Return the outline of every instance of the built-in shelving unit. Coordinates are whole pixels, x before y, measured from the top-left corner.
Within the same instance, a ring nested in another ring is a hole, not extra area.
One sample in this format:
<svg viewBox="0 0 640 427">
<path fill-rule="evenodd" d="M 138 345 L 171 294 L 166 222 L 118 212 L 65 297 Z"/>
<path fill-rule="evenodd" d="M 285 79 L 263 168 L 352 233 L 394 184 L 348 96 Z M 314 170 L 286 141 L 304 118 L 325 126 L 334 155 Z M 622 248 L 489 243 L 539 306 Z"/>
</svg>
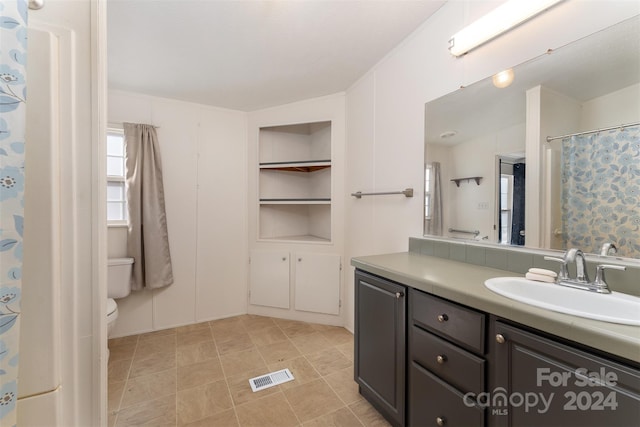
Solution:
<svg viewBox="0 0 640 427">
<path fill-rule="evenodd" d="M 458 188 L 460 186 L 460 182 L 464 181 L 465 182 L 471 181 L 475 181 L 477 185 L 480 185 L 480 181 L 482 180 L 482 177 L 478 176 L 476 176 L 474 177 L 455 178 L 450 180 L 455 183 Z"/>
<path fill-rule="evenodd" d="M 259 157 L 259 238 L 269 240 L 305 241 L 312 242 L 331 242 L 331 121 L 265 127 L 260 128 L 258 145 Z"/>
</svg>

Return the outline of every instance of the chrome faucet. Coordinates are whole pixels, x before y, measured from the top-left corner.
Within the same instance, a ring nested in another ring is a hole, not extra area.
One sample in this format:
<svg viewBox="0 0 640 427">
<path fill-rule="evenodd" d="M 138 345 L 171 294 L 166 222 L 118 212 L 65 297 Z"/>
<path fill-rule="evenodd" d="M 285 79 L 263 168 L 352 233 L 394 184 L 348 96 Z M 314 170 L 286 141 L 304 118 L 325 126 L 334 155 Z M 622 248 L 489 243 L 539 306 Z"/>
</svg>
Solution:
<svg viewBox="0 0 640 427">
<path fill-rule="evenodd" d="M 600 256 L 606 256 L 613 255 L 617 253 L 617 248 L 614 243 L 605 242 L 607 243 L 603 243 L 603 244 L 600 251 Z"/>
<path fill-rule="evenodd" d="M 596 267 L 596 278 L 592 283 L 590 281 L 586 267 L 585 255 L 581 249 L 571 248 L 566 252 L 562 258 L 558 257 L 544 257 L 545 260 L 553 261 L 561 263 L 560 271 L 556 280 L 556 284 L 594 292 L 606 294 L 611 292 L 605 280 L 604 273 L 604 269 L 626 270 L 626 267 L 617 265 L 601 264 Z M 573 262 L 576 264 L 576 278 L 570 278 L 568 271 L 568 264 Z M 607 244 L 606 253 L 612 248 L 616 247 L 612 244 Z M 602 249 L 605 250 L 605 244 Z"/>
<path fill-rule="evenodd" d="M 588 274 L 586 267 L 585 257 L 583 251 L 579 249 L 573 248 L 567 251 L 564 256 L 564 260 L 566 264 L 573 262 L 575 262 L 576 266 L 576 276 L 575 281 L 581 283 L 589 283 L 589 279 Z"/>
</svg>

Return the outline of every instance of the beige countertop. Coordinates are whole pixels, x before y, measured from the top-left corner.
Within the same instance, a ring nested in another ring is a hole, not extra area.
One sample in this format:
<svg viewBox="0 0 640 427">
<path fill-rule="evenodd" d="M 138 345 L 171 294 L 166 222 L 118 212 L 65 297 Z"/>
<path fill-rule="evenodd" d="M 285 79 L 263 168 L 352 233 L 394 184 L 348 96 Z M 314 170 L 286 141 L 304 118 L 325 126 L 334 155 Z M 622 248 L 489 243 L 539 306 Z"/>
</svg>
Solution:
<svg viewBox="0 0 640 427">
<path fill-rule="evenodd" d="M 445 298 L 512 321 L 636 362 L 640 362 L 640 327 L 616 324 L 573 316 L 536 307 L 506 298 L 491 291 L 484 286 L 484 281 L 492 277 L 523 276 L 512 272 L 474 265 L 410 252 L 358 257 L 351 260 L 351 265 L 362 270 L 378 275 L 428 293 Z"/>
</svg>

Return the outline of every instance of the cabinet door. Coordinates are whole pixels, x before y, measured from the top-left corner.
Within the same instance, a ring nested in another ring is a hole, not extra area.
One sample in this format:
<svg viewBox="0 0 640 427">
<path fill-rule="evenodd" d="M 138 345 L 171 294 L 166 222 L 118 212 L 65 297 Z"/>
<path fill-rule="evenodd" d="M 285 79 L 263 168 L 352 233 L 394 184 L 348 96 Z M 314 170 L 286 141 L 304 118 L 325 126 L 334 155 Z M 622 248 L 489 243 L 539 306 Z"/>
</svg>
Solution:
<svg viewBox="0 0 640 427">
<path fill-rule="evenodd" d="M 395 425 L 405 425 L 405 377 L 406 363 L 405 359 L 406 339 L 406 287 L 357 271 L 355 278 L 355 343 L 354 376 L 360 387 L 360 393 L 390 422 Z"/>
<path fill-rule="evenodd" d="M 491 399 L 489 408 L 490 424 L 501 426 L 581 426 L 640 426 L 640 371 L 611 361 L 500 322 L 496 320 L 493 330 L 494 338 L 492 345 L 492 365 L 493 387 L 489 390 Z"/>
<path fill-rule="evenodd" d="M 337 255 L 316 254 L 308 253 L 296 253 L 294 257 L 295 267 L 295 309 L 299 310 L 338 315 L 340 303 L 340 269 L 341 257 Z"/>
<path fill-rule="evenodd" d="M 250 304 L 282 308 L 288 309 L 290 305 L 289 302 L 290 286 L 289 281 L 289 252 L 265 251 L 252 251 L 250 255 Z"/>
</svg>

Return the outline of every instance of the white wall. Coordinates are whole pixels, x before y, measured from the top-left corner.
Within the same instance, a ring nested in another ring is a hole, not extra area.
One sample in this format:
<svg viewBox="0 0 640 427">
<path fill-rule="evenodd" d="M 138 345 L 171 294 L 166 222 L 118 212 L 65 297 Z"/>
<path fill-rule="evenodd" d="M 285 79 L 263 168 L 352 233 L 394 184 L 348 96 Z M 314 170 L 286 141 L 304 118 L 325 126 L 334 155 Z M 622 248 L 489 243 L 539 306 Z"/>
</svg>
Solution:
<svg viewBox="0 0 640 427">
<path fill-rule="evenodd" d="M 418 196 L 423 190 L 423 116 L 425 103 L 456 89 L 487 77 L 499 71 L 544 53 L 547 49 L 558 47 L 640 13 L 640 4 L 628 1 L 585 1 L 575 0 L 561 3 L 545 13 L 461 58 L 453 58 L 446 49 L 451 35 L 495 7 L 501 2 L 449 1 L 407 39 L 347 91 L 347 139 L 346 192 L 361 190 L 397 190 L 412 186 Z M 407 236 L 422 236 L 422 197 L 407 199 L 389 196 L 357 200 L 348 199 L 346 205 L 346 259 L 362 255 L 407 250 Z M 353 295 L 353 268 L 345 270 L 346 295 Z M 346 318 L 346 327 L 353 328 L 353 311 Z"/>
<path fill-rule="evenodd" d="M 109 123 L 137 122 L 158 125 L 158 136 L 161 148 L 168 228 L 174 278 L 174 284 L 159 290 L 134 292 L 126 298 L 118 300 L 119 315 L 113 336 L 122 336 L 246 313 L 246 247 L 247 243 L 246 196 L 247 181 L 246 136 L 246 113 L 172 100 L 110 90 L 108 116 Z M 110 228 L 109 233 L 109 256 L 123 256 L 126 252 L 126 232 L 121 228 Z"/>
<path fill-rule="evenodd" d="M 636 84 L 612 93 L 587 101 L 582 104 L 582 112 L 580 126 L 576 131 L 587 131 L 595 129 L 633 123 L 640 121 L 640 84 Z"/>
</svg>

